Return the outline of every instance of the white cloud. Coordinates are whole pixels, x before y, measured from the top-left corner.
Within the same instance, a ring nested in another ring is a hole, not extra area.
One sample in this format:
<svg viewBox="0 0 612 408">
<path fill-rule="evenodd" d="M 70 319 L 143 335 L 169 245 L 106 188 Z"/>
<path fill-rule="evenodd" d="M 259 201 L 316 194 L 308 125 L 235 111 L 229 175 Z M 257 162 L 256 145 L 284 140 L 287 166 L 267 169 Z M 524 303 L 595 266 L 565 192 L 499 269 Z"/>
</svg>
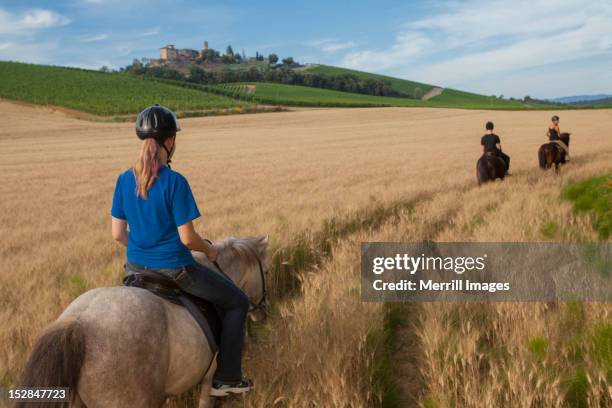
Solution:
<svg viewBox="0 0 612 408">
<path fill-rule="evenodd" d="M 316 48 L 328 54 L 332 54 L 355 47 L 357 45 L 351 41 L 339 41 L 331 39 L 322 39 L 324 40 L 319 40 L 307 42 L 306 45 L 310 47 Z"/>
<path fill-rule="evenodd" d="M 62 15 L 50 10 L 38 9 L 32 9 L 19 14 L 12 13 L 0 8 L 0 34 L 17 34 L 30 33 L 34 31 L 56 27 L 60 26 L 64 26 L 70 23 L 70 19 Z"/>
<path fill-rule="evenodd" d="M 2 42 L 4 43 L 0 43 L 0 51 L 5 50 L 7 50 L 11 48 L 15 47 L 16 44 L 11 42 Z"/>
<path fill-rule="evenodd" d="M 424 34 L 417 32 L 402 32 L 397 35 L 394 43 L 390 49 L 384 50 L 368 50 L 351 52 L 345 55 L 342 65 L 359 69 L 368 70 L 378 69 L 379 70 L 387 70 L 402 66 L 408 62 L 412 62 L 413 58 L 419 56 L 434 46 L 434 41 Z"/>
<path fill-rule="evenodd" d="M 146 31 L 138 35 L 140 37 L 146 37 L 155 36 L 160 34 L 160 29 L 158 28 L 153 29 L 148 31 Z"/>
<path fill-rule="evenodd" d="M 478 79 L 494 74 L 534 67 L 539 65 L 556 64 L 583 58 L 591 57 L 606 51 L 600 47 L 601 36 L 611 29 L 612 22 L 600 17 L 593 17 L 586 20 L 584 25 L 572 30 L 552 35 L 530 38 L 515 42 L 509 45 L 480 52 L 475 52 L 436 63 L 416 71 L 422 77 L 431 80 L 442 78 L 449 83 L 460 83 L 461 81 Z"/>
<path fill-rule="evenodd" d="M 105 33 L 101 34 L 100 34 L 88 37 L 85 37 L 80 40 L 80 42 L 85 43 L 97 42 L 102 41 L 109 38 L 110 36 L 109 34 Z"/>
<path fill-rule="evenodd" d="M 75 67 L 92 70 L 98 70 L 102 67 L 106 67 L 110 69 L 115 69 L 117 68 L 110 60 L 90 59 L 88 58 L 84 60 L 67 61 L 65 65 L 71 67 Z"/>
<path fill-rule="evenodd" d="M 341 61 L 341 65 L 357 69 L 376 70 L 406 78 L 449 86 L 460 87 L 464 84 L 489 78 L 504 73 L 510 74 L 521 70 L 567 63 L 571 61 L 605 55 L 612 55 L 612 3 L 608 0 L 516 0 L 511 2 L 498 0 L 468 0 L 460 2 L 448 1 L 435 3 L 434 14 L 402 25 L 391 46 L 386 48 L 360 50 L 347 53 Z M 572 77 L 579 82 L 580 78 L 577 74 Z"/>
<path fill-rule="evenodd" d="M 21 61 L 33 63 L 51 63 L 59 45 L 55 42 L 29 42 L 23 43 L 5 42 L 0 44 L 0 60 L 4 60 Z"/>
<path fill-rule="evenodd" d="M 612 83 L 609 79 L 609 72 L 612 72 L 612 63 L 605 63 L 601 66 L 601 61 L 587 60 L 576 65 L 573 62 L 569 70 L 564 64 L 558 64 L 545 70 L 531 70 L 497 74 L 473 81 L 465 82 L 463 86 L 468 90 L 479 93 L 487 94 L 491 93 L 504 94 L 508 96 L 522 97 L 528 95 L 541 98 L 551 98 L 582 94 L 596 94 L 603 93 L 612 94 Z"/>
<path fill-rule="evenodd" d="M 339 51 L 351 48 L 355 46 L 355 43 L 354 43 L 350 41 L 349 42 L 335 43 L 329 43 L 321 46 L 322 51 L 328 53 L 335 53 Z"/>
<path fill-rule="evenodd" d="M 114 47 L 114 52 L 116 57 L 124 57 L 129 55 L 132 54 L 133 50 L 131 46 L 132 45 L 118 45 Z"/>
<path fill-rule="evenodd" d="M 539 35 L 562 31 L 579 26 L 583 20 L 589 17 L 594 10 L 589 10 L 593 4 L 604 2 L 597 0 L 593 1 L 589 7 L 585 7 L 585 2 L 581 0 L 516 0 L 511 2 L 499 0 L 469 0 L 461 3 L 451 3 L 442 8 L 451 10 L 415 21 L 404 25 L 404 29 L 425 31 L 433 35 L 440 33 L 444 46 L 462 46 L 488 39 L 499 37 L 519 38 L 523 36 L 530 36 Z"/>
</svg>

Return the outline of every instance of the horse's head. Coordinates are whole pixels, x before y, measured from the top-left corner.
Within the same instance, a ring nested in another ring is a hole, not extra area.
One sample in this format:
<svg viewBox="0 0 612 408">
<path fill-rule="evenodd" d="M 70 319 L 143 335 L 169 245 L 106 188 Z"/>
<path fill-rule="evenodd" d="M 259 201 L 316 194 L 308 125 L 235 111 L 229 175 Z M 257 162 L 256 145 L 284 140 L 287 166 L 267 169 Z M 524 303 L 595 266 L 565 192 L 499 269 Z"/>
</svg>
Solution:
<svg viewBox="0 0 612 408">
<path fill-rule="evenodd" d="M 225 274 L 229 277 L 243 290 L 250 300 L 250 315 L 252 320 L 259 321 L 265 319 L 267 312 L 266 281 L 266 267 L 268 243 L 268 236 L 253 238 L 237 238 L 231 237 L 219 242 L 215 242 L 218 252 L 217 263 Z M 203 253 L 194 253 L 194 258 L 199 262 L 212 268 L 216 269 Z"/>
</svg>

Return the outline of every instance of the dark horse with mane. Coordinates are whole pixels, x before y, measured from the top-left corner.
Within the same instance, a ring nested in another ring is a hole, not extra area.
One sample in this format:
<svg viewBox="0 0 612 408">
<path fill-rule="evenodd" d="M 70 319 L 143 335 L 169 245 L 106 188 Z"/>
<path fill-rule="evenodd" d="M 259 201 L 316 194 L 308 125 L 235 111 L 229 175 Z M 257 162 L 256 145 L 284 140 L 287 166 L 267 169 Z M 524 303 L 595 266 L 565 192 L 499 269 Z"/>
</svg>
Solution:
<svg viewBox="0 0 612 408">
<path fill-rule="evenodd" d="M 540 169 L 548 169 L 555 165 L 555 171 L 559 171 L 559 164 L 565 164 L 567 160 L 567 152 L 562 146 L 553 141 L 544 144 L 540 147 L 538 153 L 539 163 Z M 569 149 L 570 137 L 570 133 L 561 133 L 559 138 Z"/>
<path fill-rule="evenodd" d="M 502 180 L 505 178 L 506 172 L 506 165 L 504 161 L 493 152 L 485 152 L 480 158 L 477 163 L 477 177 L 479 185 L 486 182 L 494 180 L 498 178 Z"/>
</svg>

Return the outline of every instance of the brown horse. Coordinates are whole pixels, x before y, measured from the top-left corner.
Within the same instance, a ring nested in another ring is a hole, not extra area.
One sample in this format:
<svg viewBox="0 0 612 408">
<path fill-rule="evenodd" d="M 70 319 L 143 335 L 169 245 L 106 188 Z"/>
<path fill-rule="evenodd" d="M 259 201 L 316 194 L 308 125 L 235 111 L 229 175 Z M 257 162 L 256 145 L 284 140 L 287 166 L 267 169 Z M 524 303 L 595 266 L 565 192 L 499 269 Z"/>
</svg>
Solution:
<svg viewBox="0 0 612 408">
<path fill-rule="evenodd" d="M 541 146 L 538 151 L 539 165 L 541 169 L 548 169 L 555 165 L 555 171 L 559 171 L 559 165 L 567 163 L 568 151 L 558 143 L 552 141 Z M 569 148 L 570 138 L 570 133 L 561 133 L 559 140 Z"/>
<path fill-rule="evenodd" d="M 480 158 L 477 163 L 477 176 L 478 184 L 480 185 L 485 182 L 492 181 L 498 178 L 502 180 L 505 178 L 506 170 L 506 165 L 502 159 L 493 152 L 485 152 Z"/>
</svg>

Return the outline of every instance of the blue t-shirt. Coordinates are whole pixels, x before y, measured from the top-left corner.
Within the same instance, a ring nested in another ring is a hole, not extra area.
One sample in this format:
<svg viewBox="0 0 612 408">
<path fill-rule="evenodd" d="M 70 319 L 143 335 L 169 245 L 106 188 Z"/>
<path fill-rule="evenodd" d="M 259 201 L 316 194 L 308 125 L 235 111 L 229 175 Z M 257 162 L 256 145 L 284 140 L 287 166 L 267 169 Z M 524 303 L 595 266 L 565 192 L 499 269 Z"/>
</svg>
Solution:
<svg viewBox="0 0 612 408">
<path fill-rule="evenodd" d="M 158 177 L 151 186 L 146 200 L 137 195 L 136 179 L 132 169 L 127 170 L 118 177 L 114 194 L 111 212 L 113 217 L 127 221 L 129 228 L 127 252 L 127 259 L 129 263 L 156 269 L 171 268 L 178 268 L 194 263 L 193 257 L 187 247 L 182 244 L 178 232 L 178 227 L 201 216 L 189 185 L 185 177 L 163 165 L 160 170 Z"/>
</svg>

